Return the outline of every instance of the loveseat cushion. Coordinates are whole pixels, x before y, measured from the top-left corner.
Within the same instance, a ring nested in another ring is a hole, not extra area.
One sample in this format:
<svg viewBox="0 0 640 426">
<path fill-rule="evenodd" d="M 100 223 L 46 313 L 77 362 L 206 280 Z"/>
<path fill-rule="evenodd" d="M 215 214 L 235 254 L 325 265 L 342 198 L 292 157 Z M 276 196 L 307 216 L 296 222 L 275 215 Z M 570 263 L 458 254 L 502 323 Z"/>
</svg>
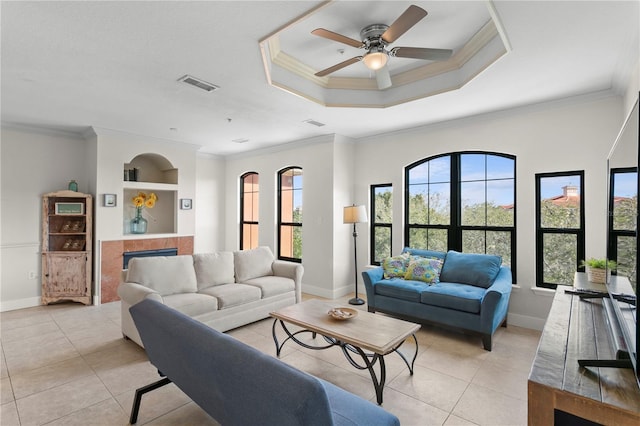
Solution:
<svg viewBox="0 0 640 426">
<path fill-rule="evenodd" d="M 261 299 L 261 291 L 258 287 L 242 284 L 221 284 L 223 285 L 212 286 L 201 290 L 200 293 L 212 296 L 218 299 L 218 305 L 219 309 L 223 309 L 256 301 Z"/>
<path fill-rule="evenodd" d="M 393 278 L 391 279 L 384 279 L 377 282 L 374 288 L 375 288 L 375 294 L 409 301 L 420 302 L 422 290 L 430 286 L 424 282 L 407 280 L 400 278 Z"/>
<path fill-rule="evenodd" d="M 441 282 L 424 288 L 421 294 L 420 302 L 424 304 L 476 314 L 480 312 L 481 302 L 487 289 L 471 285 L 447 282 Z"/>
<path fill-rule="evenodd" d="M 259 277 L 273 275 L 272 266 L 274 260 L 274 256 L 270 248 L 266 246 L 262 246 L 254 249 L 238 251 L 234 252 L 234 261 L 236 282 L 245 282 L 248 280 Z"/>
<path fill-rule="evenodd" d="M 163 299 L 163 303 L 168 306 L 189 316 L 193 317 L 214 311 L 218 309 L 218 299 L 209 295 L 194 293 L 183 293 L 165 296 Z"/>
<path fill-rule="evenodd" d="M 499 272 L 502 261 L 500 256 L 483 254 L 466 253 L 462 253 L 451 250 L 447 253 L 440 277 L 440 281 L 447 282 L 467 284 L 484 288 L 489 288 L 492 284 Z"/>
<path fill-rule="evenodd" d="M 198 290 L 215 285 L 235 283 L 234 272 L 234 257 L 233 252 L 217 252 L 215 253 L 202 253 L 193 255 L 194 266 L 196 274 Z"/>
<path fill-rule="evenodd" d="M 277 276 L 265 276 L 245 281 L 243 284 L 245 284 L 257 287 L 261 290 L 262 298 L 270 297 L 286 293 L 295 291 L 295 282 L 289 278 Z"/>
<path fill-rule="evenodd" d="M 129 261 L 126 281 L 140 284 L 156 291 L 162 296 L 180 293 L 195 293 L 197 290 L 197 282 L 193 262 L 193 257 L 190 255 L 181 255 L 177 256 L 135 257 Z"/>
</svg>

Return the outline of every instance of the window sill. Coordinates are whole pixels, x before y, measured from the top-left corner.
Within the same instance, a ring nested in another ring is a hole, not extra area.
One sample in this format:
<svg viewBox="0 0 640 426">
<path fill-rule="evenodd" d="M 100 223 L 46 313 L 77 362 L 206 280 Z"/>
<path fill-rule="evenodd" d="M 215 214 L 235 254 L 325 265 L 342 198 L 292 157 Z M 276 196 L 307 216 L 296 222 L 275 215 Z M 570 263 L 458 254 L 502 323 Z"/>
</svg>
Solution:
<svg viewBox="0 0 640 426">
<path fill-rule="evenodd" d="M 532 286 L 531 289 L 533 293 L 539 296 L 552 297 L 554 297 L 556 290 L 552 289 L 534 286 Z"/>
</svg>

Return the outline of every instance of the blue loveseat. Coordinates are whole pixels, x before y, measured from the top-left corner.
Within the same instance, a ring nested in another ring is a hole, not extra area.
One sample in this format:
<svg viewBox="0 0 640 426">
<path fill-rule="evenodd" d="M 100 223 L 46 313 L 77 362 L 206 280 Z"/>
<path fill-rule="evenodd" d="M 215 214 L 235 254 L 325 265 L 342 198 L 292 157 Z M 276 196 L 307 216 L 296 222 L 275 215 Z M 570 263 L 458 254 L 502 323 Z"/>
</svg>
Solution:
<svg viewBox="0 0 640 426">
<path fill-rule="evenodd" d="M 335 425 L 400 426 L 398 418 L 377 405 L 327 382 L 300 371 L 271 356 L 267 355 L 180 312 L 154 300 L 146 299 L 130 307 L 130 312 L 141 338 L 150 361 L 165 378 L 136 390 L 130 421 L 131 425 L 136 423 L 142 396 L 146 393 L 172 382 L 217 421 L 226 426 L 242 425 L 265 426 L 326 426 Z"/>
<path fill-rule="evenodd" d="M 490 352 L 492 345 L 492 337 L 496 329 L 501 325 L 506 326 L 508 305 L 512 286 L 511 268 L 501 265 L 501 258 L 497 256 L 478 254 L 459 253 L 454 251 L 444 252 L 406 248 L 402 251 L 406 259 L 440 259 L 441 270 L 425 275 L 433 280 L 430 284 L 420 280 L 406 279 L 402 276 L 402 271 L 398 271 L 389 278 L 385 278 L 385 271 L 382 266 L 364 271 L 363 275 L 367 296 L 368 309 L 371 313 L 377 311 L 416 321 L 437 323 L 481 334 L 484 348 Z"/>
</svg>

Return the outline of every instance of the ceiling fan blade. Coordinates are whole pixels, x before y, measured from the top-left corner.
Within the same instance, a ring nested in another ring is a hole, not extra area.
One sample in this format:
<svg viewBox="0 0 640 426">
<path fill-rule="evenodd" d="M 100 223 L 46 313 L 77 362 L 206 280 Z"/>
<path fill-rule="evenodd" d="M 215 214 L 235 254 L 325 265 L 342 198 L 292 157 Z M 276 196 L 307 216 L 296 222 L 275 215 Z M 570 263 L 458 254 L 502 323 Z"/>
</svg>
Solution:
<svg viewBox="0 0 640 426">
<path fill-rule="evenodd" d="M 440 61 L 449 59 L 454 51 L 447 49 L 418 48 L 412 47 L 394 47 L 389 53 L 390 56 L 418 59 Z"/>
<path fill-rule="evenodd" d="M 319 28 L 312 31 L 311 33 L 318 36 L 334 41 L 349 45 L 358 48 L 363 47 L 362 41 L 359 41 L 328 30 L 321 28 Z"/>
<path fill-rule="evenodd" d="M 392 43 L 427 15 L 427 12 L 423 9 L 412 4 L 401 16 L 396 19 L 393 23 L 381 36 L 384 41 L 388 43 Z"/>
<path fill-rule="evenodd" d="M 322 77 L 332 73 L 341 69 L 357 62 L 361 61 L 363 57 L 362 56 L 358 56 L 353 58 L 352 58 L 325 69 L 316 73 L 315 72 L 315 76 Z"/>
<path fill-rule="evenodd" d="M 376 71 L 376 75 L 377 85 L 379 90 L 383 90 L 388 88 L 392 86 L 392 83 L 390 73 L 388 67 L 385 65 L 384 67 Z"/>
</svg>

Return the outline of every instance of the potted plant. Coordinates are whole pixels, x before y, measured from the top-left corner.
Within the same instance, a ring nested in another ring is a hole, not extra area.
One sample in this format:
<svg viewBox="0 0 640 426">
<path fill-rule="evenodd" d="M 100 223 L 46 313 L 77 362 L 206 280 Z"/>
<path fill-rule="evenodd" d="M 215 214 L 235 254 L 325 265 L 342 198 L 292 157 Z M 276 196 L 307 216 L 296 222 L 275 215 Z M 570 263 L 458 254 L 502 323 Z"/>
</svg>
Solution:
<svg viewBox="0 0 640 426">
<path fill-rule="evenodd" d="M 581 266 L 586 267 L 587 277 L 590 282 L 603 284 L 607 281 L 611 274 L 611 271 L 616 269 L 617 265 L 615 261 L 611 260 L 603 259 L 590 258 L 590 259 L 582 261 Z"/>
</svg>

